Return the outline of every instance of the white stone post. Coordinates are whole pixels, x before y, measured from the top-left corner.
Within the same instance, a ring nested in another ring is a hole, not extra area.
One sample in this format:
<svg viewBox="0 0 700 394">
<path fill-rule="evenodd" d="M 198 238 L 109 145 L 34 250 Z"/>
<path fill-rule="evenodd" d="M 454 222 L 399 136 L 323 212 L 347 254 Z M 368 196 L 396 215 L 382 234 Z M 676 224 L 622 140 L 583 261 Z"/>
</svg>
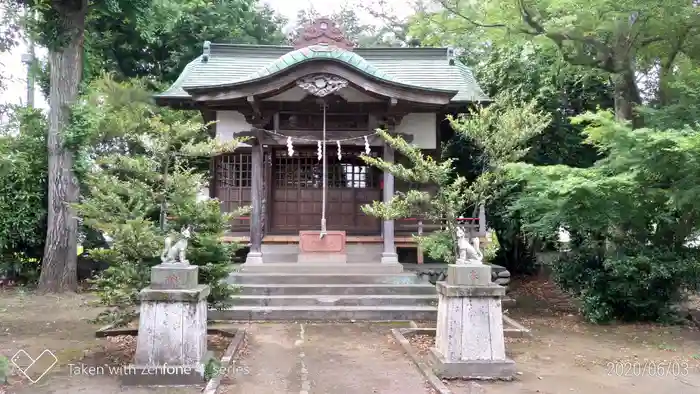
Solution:
<svg viewBox="0 0 700 394">
<path fill-rule="evenodd" d="M 483 205 L 479 205 L 478 218 L 478 236 L 482 237 L 487 235 L 486 234 L 486 218 L 485 209 Z"/>
<path fill-rule="evenodd" d="M 122 378 L 125 385 L 151 386 L 156 385 L 174 386 L 200 384 L 204 383 L 204 365 L 212 355 L 207 349 L 207 297 L 210 291 L 209 285 L 198 285 L 198 265 L 166 264 L 155 265 L 151 271 L 151 285 L 140 292 L 140 314 L 135 359 Z"/>
<path fill-rule="evenodd" d="M 394 220 L 383 220 L 383 250 L 381 258 L 381 263 L 386 264 L 398 264 L 398 256 L 396 251 L 395 242 Z M 388 172 L 383 172 L 383 201 L 386 202 L 390 201 L 394 195 L 394 175 Z M 384 144 L 383 160 L 390 163 L 394 163 L 394 150 L 390 145 Z"/>
<path fill-rule="evenodd" d="M 505 349 L 501 297 L 505 295 L 505 288 L 491 282 L 491 267 L 484 264 L 457 264 L 448 266 L 447 282 L 436 283 L 439 299 L 435 348 L 430 349 L 433 360 L 433 371 L 442 378 L 487 379 L 512 379 L 515 374 L 515 362 L 506 358 Z"/>
</svg>

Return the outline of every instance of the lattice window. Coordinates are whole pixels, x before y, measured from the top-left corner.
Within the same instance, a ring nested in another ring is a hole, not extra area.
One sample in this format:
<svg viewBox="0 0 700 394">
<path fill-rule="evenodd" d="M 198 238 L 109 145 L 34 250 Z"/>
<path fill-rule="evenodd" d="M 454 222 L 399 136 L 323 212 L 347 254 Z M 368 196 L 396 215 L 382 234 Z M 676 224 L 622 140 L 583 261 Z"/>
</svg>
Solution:
<svg viewBox="0 0 700 394">
<path fill-rule="evenodd" d="M 247 188 L 252 186 L 252 162 L 250 153 L 239 153 L 235 154 L 217 156 L 216 175 L 217 183 L 218 187 L 242 187 Z"/>
<path fill-rule="evenodd" d="M 252 165 L 251 154 L 247 152 L 235 153 L 218 156 L 215 159 L 215 196 L 220 200 L 222 212 L 232 212 L 240 207 L 249 205 L 251 196 L 252 172 Z M 250 226 L 248 218 L 233 219 L 231 223 L 231 231 L 246 231 Z"/>
<path fill-rule="evenodd" d="M 288 156 L 286 151 L 280 150 L 275 152 L 275 183 L 276 187 L 285 188 L 312 188 L 321 186 L 322 174 L 321 162 L 318 161 L 315 151 L 302 150 L 295 152 L 294 156 Z"/>
<path fill-rule="evenodd" d="M 342 162 L 338 163 L 334 163 L 334 167 L 335 171 L 329 174 L 328 185 L 333 188 L 377 188 L 379 181 L 379 174 L 376 169 L 365 164 Z"/>
<path fill-rule="evenodd" d="M 275 187 L 290 188 L 322 188 L 322 164 L 318 159 L 316 151 L 308 150 L 296 151 L 293 157 L 289 157 L 286 151 L 276 151 L 275 170 Z M 327 184 L 329 188 L 378 188 L 380 173 L 377 169 L 367 165 L 359 158 L 360 152 L 351 152 L 344 153 L 340 161 L 328 150 L 329 155 L 327 161 Z M 374 157 L 378 155 L 373 152 Z"/>
</svg>

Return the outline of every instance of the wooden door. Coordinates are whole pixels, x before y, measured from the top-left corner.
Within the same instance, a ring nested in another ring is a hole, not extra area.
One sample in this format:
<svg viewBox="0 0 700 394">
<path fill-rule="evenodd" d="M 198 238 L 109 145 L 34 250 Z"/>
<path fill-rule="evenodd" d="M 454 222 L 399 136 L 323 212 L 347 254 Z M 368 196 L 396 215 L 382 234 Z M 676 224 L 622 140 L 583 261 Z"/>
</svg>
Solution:
<svg viewBox="0 0 700 394">
<path fill-rule="evenodd" d="M 301 230 L 320 230 L 321 225 L 323 193 L 322 170 L 322 162 L 318 160 L 316 148 L 298 148 L 292 158 L 288 156 L 285 148 L 273 151 L 273 175 L 271 217 L 271 232 L 294 234 Z M 374 168 L 367 166 L 359 157 L 360 150 L 348 150 L 338 159 L 336 151 L 329 146 L 327 162 L 327 197 L 326 214 L 328 230 L 344 230 L 351 234 L 371 235 L 380 233 L 380 220 L 366 215 L 361 211 L 362 205 L 381 199 L 381 190 L 379 186 L 380 172 Z"/>
</svg>

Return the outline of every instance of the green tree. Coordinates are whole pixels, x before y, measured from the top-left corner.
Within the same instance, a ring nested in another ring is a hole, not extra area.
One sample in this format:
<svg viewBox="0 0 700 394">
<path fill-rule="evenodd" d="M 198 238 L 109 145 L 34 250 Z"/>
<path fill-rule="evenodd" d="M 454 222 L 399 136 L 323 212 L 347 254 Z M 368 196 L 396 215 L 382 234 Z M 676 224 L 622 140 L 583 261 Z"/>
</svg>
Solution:
<svg viewBox="0 0 700 394">
<path fill-rule="evenodd" d="M 476 145 L 481 151 L 479 162 L 481 169 L 480 174 L 471 182 L 456 173 L 452 159 L 448 158 L 438 161 L 426 156 L 415 146 L 398 137 L 393 137 L 384 131 L 378 131 L 390 146 L 408 159 L 411 164 L 389 163 L 377 158 L 362 156 L 367 163 L 389 172 L 399 179 L 412 183 L 437 186 L 434 193 L 417 189 L 397 193 L 389 202 L 378 202 L 363 207 L 364 213 L 384 219 L 395 219 L 409 217 L 421 217 L 425 219 L 444 223 L 443 229 L 418 238 L 422 246 L 431 257 L 450 262 L 455 260 L 456 236 L 456 219 L 470 207 L 488 203 L 493 191 L 504 179 L 501 169 L 507 163 L 518 161 L 527 153 L 527 143 L 533 136 L 542 132 L 549 122 L 549 115 L 537 110 L 535 102 L 523 103 L 506 95 L 499 95 L 491 106 L 472 110 L 469 114 L 450 119 L 452 127 L 459 136 Z"/>
<path fill-rule="evenodd" d="M 21 38 L 22 27 L 21 8 L 20 4 L 13 2 L 4 2 L 0 1 L 0 55 L 7 53 L 15 47 Z M 8 73 L 9 69 L 0 61 L 0 93 L 6 92 L 7 87 L 7 83 L 11 75 Z M 12 106 L 8 103 L 0 102 L 0 126 L 10 121 L 8 116 Z"/>
<path fill-rule="evenodd" d="M 74 122 L 69 131 L 73 140 L 82 139 L 80 146 L 97 147 L 83 150 L 82 178 L 89 191 L 74 207 L 85 225 L 99 232 L 108 234 L 112 240 L 109 248 L 94 247 L 87 252 L 92 259 L 110 265 L 93 282 L 103 304 L 110 307 L 98 320 L 105 322 L 125 322 L 133 317 L 138 291 L 149 284 L 150 267 L 159 263 L 165 234 L 179 231 L 186 225 L 192 226 L 194 234 L 188 249 L 188 260 L 200 267 L 200 282 L 211 285 L 210 304 L 223 307 L 229 300 L 234 290 L 224 282 L 231 270 L 232 254 L 238 245 L 224 243 L 221 239 L 229 222 L 238 212 L 227 214 L 221 212 L 219 202 L 215 200 L 198 200 L 198 195 L 205 181 L 203 176 L 192 169 L 189 158 L 233 151 L 240 141 L 236 140 L 222 144 L 208 136 L 206 126 L 198 116 L 154 106 L 142 82 L 117 83 L 110 76 L 93 81 L 88 94 L 73 109 Z"/>
<path fill-rule="evenodd" d="M 29 6 L 39 17 L 27 20 L 38 43 L 50 49 L 44 86 L 49 100 L 49 129 L 47 142 L 49 154 L 49 196 L 48 227 L 39 290 L 44 291 L 74 290 L 77 286 L 76 265 L 77 224 L 70 209 L 71 203 L 76 202 L 79 194 L 78 180 L 74 173 L 74 151 L 68 148 L 62 128 L 71 122 L 70 109 L 78 97 L 80 88 L 96 77 L 104 70 L 112 70 L 124 77 L 151 75 L 157 82 L 172 82 L 185 63 L 198 55 L 200 45 L 206 39 L 216 39 L 260 43 L 275 43 L 281 40 L 276 17 L 269 8 L 260 8 L 254 0 L 220 0 L 215 1 L 193 0 L 185 2 L 140 0 L 136 1 L 114 0 L 102 2 L 89 2 L 85 0 L 2 0 L 2 4 L 14 9 L 21 5 Z"/>
<path fill-rule="evenodd" d="M 193 0 L 181 1 L 170 0 L 155 2 L 147 11 L 148 28 L 144 29 L 143 23 L 137 19 L 125 19 L 114 13 L 96 13 L 88 19 L 86 39 L 87 60 L 86 64 L 87 80 L 97 77 L 104 71 L 109 71 L 121 78 L 144 77 L 167 84 L 173 83 L 188 63 L 201 54 L 204 41 L 246 44 L 282 44 L 285 38 L 280 29 L 286 21 L 266 5 L 260 5 L 259 0 Z"/>
<path fill-rule="evenodd" d="M 613 108 L 613 89 L 603 71 L 587 70 L 579 66 L 573 66 L 562 60 L 553 47 L 532 42 L 496 43 L 488 48 L 482 48 L 477 57 L 462 56 L 463 60 L 473 69 L 477 80 L 488 95 L 494 96 L 501 92 L 509 92 L 524 101 L 535 100 L 538 109 L 550 114 L 551 122 L 542 133 L 534 136 L 529 142 L 530 149 L 522 161 L 541 165 L 564 164 L 576 167 L 589 167 L 598 159 L 599 152 L 590 145 L 583 144 L 582 125 L 572 125 L 569 117 L 599 108 Z M 495 261 L 509 269 L 513 273 L 531 273 L 535 268 L 537 252 L 548 245 L 540 240 L 528 241 L 520 229 L 520 219 L 506 210 L 509 203 L 517 194 L 517 188 L 505 181 L 502 190 L 496 190 L 486 209 L 488 225 L 496 232 L 500 247 Z M 465 144 L 463 139 L 458 139 L 449 145 L 448 156 L 457 158 L 457 171 L 468 178 L 478 175 L 478 163 L 473 160 L 475 147 Z"/>
<path fill-rule="evenodd" d="M 575 168 L 563 165 L 537 166 L 522 163 L 509 166 L 509 172 L 525 186 L 510 208 L 523 218 L 524 230 L 532 236 L 545 237 L 556 233 L 560 227 L 567 229 L 572 235 L 571 250 L 555 263 L 555 277 L 560 284 L 582 300 L 584 314 L 592 321 L 601 322 L 613 319 L 636 320 L 662 320 L 671 315 L 673 305 L 680 300 L 685 289 L 696 289 L 700 280 L 700 250 L 691 243 L 700 233 L 700 205 L 697 200 L 699 179 L 700 135 L 697 129 L 663 130 L 645 128 L 633 130 L 629 125 L 615 121 L 610 111 L 597 114 L 588 113 L 575 118 L 575 122 L 588 124 L 585 130 L 587 141 L 606 155 L 589 168 Z"/>
<path fill-rule="evenodd" d="M 48 67 L 53 71 L 50 76 L 47 144 L 48 154 L 48 195 L 47 234 L 38 289 L 45 292 L 57 292 L 77 289 L 77 222 L 70 207 L 78 198 L 78 183 L 73 170 L 74 154 L 64 141 L 64 127 L 70 123 L 70 109 L 77 99 L 82 75 L 84 35 L 88 14 L 97 12 L 121 14 L 123 18 L 139 18 L 150 4 L 150 0 L 114 0 L 92 3 L 87 0 L 2 0 L 6 4 L 12 3 L 26 6 L 38 16 L 27 21 L 39 44 L 48 48 Z"/>
<path fill-rule="evenodd" d="M 414 20 L 413 31 L 430 42 L 429 38 L 442 39 L 441 33 L 476 36 L 483 42 L 497 42 L 506 39 L 541 39 L 557 48 L 563 59 L 571 64 L 603 71 L 611 77 L 615 91 L 615 112 L 618 119 L 634 120 L 639 126 L 641 118 L 635 115 L 634 107 L 642 102 L 639 86 L 637 82 L 638 71 L 658 68 L 660 97 L 664 96 L 669 77 L 673 74 L 676 61 L 682 57 L 700 59 L 700 48 L 694 39 L 700 32 L 700 16 L 694 3 L 686 0 L 675 0 L 661 4 L 649 0 L 632 2 L 608 0 L 598 0 L 584 4 L 573 0 L 502 0 L 487 2 L 466 2 L 458 0 L 438 0 L 440 10 L 419 14 Z"/>
<path fill-rule="evenodd" d="M 663 100 L 659 97 L 654 98 L 646 107 L 640 109 L 647 125 L 653 128 L 661 129 L 670 128 L 681 129 L 687 126 L 696 126 L 700 120 L 700 62 L 694 62 L 686 58 L 677 62 L 674 72 L 666 82 Z"/>
<path fill-rule="evenodd" d="M 21 28 L 21 20 L 20 16 L 21 10 L 21 4 L 14 2 L 2 2 L 0 5 L 0 53 L 7 52 L 15 46 L 20 38 Z"/>
</svg>

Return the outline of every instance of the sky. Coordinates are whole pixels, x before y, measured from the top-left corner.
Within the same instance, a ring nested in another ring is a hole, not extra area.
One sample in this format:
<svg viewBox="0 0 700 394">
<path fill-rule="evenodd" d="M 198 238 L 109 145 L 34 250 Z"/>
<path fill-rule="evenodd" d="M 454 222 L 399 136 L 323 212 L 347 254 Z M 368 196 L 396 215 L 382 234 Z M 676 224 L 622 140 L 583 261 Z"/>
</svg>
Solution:
<svg viewBox="0 0 700 394">
<path fill-rule="evenodd" d="M 8 53 L 0 54 L 0 68 L 12 77 L 6 90 L 0 93 L 0 103 L 22 104 L 26 102 L 26 67 L 21 60 L 22 54 L 27 52 L 27 43 L 22 43 Z M 328 15 L 339 9 L 344 5 L 353 2 L 346 0 L 262 0 L 290 20 L 290 24 L 294 22 L 297 12 L 303 9 L 314 8 L 322 15 Z M 411 9 L 409 0 L 386 0 L 386 2 L 398 16 L 407 16 Z M 37 86 L 35 90 L 35 106 L 44 109 L 48 108 L 47 102 Z M 372 22 L 372 16 L 358 10 L 358 15 L 365 22 Z M 37 48 L 37 57 L 45 58 L 46 50 L 42 48 Z M 373 2 L 365 0 L 365 4 Z"/>
</svg>

